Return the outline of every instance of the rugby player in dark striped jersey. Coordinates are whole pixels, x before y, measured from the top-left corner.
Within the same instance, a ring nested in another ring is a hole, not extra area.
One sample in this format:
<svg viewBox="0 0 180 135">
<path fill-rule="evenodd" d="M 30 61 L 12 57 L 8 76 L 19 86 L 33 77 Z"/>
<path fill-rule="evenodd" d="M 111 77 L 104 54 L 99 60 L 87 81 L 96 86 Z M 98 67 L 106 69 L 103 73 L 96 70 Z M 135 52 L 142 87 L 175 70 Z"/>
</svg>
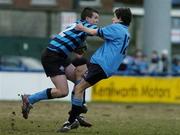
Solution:
<svg viewBox="0 0 180 135">
<path fill-rule="evenodd" d="M 96 24 L 98 23 L 99 19 L 99 15 L 98 11 L 92 8 L 88 7 L 85 8 L 84 8 L 81 14 L 81 19 L 78 20 L 68 27 L 63 31 L 53 37 L 49 43 L 49 44 L 42 54 L 41 60 L 44 70 L 46 74 L 51 80 L 55 87 L 53 88 L 47 88 L 31 95 L 27 95 L 27 94 L 21 96 L 22 98 L 22 113 L 24 118 L 27 119 L 29 114 L 30 110 L 34 104 L 42 100 L 47 100 L 57 98 L 62 98 L 67 96 L 69 92 L 68 83 L 67 79 L 75 83 L 77 82 L 75 74 L 75 68 L 76 68 L 71 62 L 68 56 L 72 53 L 80 53 L 84 52 L 84 48 L 83 44 L 86 39 L 87 36 L 90 36 L 86 33 L 81 31 L 75 30 L 76 24 L 80 23 L 86 27 L 95 29 L 97 28 Z M 77 51 L 77 50 L 81 50 L 82 51 Z"/>
</svg>

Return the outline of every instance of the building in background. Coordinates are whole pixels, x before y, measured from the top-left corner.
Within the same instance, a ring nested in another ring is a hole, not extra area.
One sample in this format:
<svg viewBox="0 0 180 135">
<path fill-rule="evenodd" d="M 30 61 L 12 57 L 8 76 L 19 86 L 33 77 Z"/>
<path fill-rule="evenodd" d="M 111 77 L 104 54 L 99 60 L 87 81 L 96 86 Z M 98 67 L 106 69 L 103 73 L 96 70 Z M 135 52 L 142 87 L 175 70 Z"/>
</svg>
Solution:
<svg viewBox="0 0 180 135">
<path fill-rule="evenodd" d="M 39 58 L 42 50 L 46 45 L 47 47 L 48 40 L 52 35 L 59 32 L 62 28 L 63 22 L 62 17 L 62 13 L 71 13 L 75 16 L 79 17 L 81 9 L 87 6 L 91 6 L 98 9 L 101 15 L 100 18 L 100 26 L 103 26 L 107 24 L 111 23 L 112 12 L 114 8 L 121 6 L 126 6 L 131 7 L 134 15 L 132 24 L 130 30 L 132 36 L 130 44 L 129 54 L 132 55 L 135 53 L 134 49 L 138 48 L 143 49 L 143 22 L 144 10 L 143 6 L 144 2 L 143 0 L 0 0 L 0 55 L 8 54 L 11 55 L 18 55 L 29 56 Z M 180 4 L 180 0 L 172 0 L 172 26 L 171 39 L 172 55 L 176 55 L 180 54 L 180 9 L 179 11 Z M 100 45 L 102 41 L 98 38 L 92 37 L 93 38 L 88 38 L 89 50 L 87 57 Z"/>
</svg>

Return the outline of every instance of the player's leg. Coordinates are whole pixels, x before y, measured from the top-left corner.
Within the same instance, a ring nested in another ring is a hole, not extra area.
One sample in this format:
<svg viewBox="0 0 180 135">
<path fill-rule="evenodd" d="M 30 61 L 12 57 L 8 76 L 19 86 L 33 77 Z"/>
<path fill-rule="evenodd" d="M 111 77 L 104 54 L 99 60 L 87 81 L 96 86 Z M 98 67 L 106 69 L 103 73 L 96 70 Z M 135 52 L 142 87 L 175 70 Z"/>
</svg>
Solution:
<svg viewBox="0 0 180 135">
<path fill-rule="evenodd" d="M 31 109 L 33 104 L 42 100 L 46 100 L 55 98 L 59 98 L 64 97 L 68 95 L 68 86 L 67 82 L 66 77 L 65 75 L 56 75 L 58 76 L 51 77 L 51 79 L 56 88 L 48 88 L 39 92 L 35 93 L 31 95 L 22 95 L 22 99 L 23 103 L 22 110 L 23 116 L 26 120 L 28 117 L 28 116 L 30 109 Z"/>
<path fill-rule="evenodd" d="M 50 77 L 51 80 L 55 86 L 55 88 L 49 88 L 39 92 L 33 94 L 29 96 L 28 95 L 28 99 L 31 105 L 32 104 L 33 104 L 41 100 L 46 99 L 61 98 L 67 96 L 69 91 L 68 90 L 68 85 L 66 76 L 64 72 L 59 73 L 62 75 L 57 75 Z M 75 67 L 71 66 L 67 66 L 67 71 L 69 68 L 72 72 L 73 71 Z M 73 80 L 73 74 L 71 77 L 71 80 Z M 70 76 L 69 77 L 70 79 Z"/>
<path fill-rule="evenodd" d="M 75 89 L 79 89 L 77 88 L 76 87 L 76 86 L 81 85 L 85 85 L 81 87 L 84 89 L 80 92 L 78 92 L 79 94 L 77 95 L 80 95 L 81 92 L 81 99 L 78 99 L 73 96 L 72 99 L 72 108 L 69 114 L 70 115 L 68 121 L 64 123 L 62 128 L 61 128 L 56 132 L 67 132 L 72 129 L 74 129 L 74 127 L 79 124 L 79 122 L 77 118 L 82 113 L 83 99 L 83 90 L 84 90 L 90 86 L 86 81 L 84 84 L 84 81 L 80 81 L 82 82 L 77 85 L 76 84 Z M 83 120 L 82 118 L 81 120 Z"/>
<path fill-rule="evenodd" d="M 83 79 L 82 79 L 80 83 L 75 86 L 75 93 L 72 99 L 72 107 L 70 113 L 70 115 L 68 121 L 71 123 L 73 123 L 75 119 L 77 119 L 80 114 L 83 113 L 84 109 L 83 111 L 83 94 L 85 89 L 91 86 L 90 84 Z"/>
<path fill-rule="evenodd" d="M 65 69 L 65 74 L 68 80 L 72 81 L 74 84 L 76 81 L 75 71 L 76 67 L 72 64 L 69 64 Z"/>
<path fill-rule="evenodd" d="M 79 83 L 82 77 L 87 70 L 87 64 L 86 66 L 87 62 L 87 59 L 85 58 L 81 55 L 76 54 L 76 57 L 73 61 L 72 59 L 72 64 L 76 67 L 75 70 L 74 74 L 75 72 L 75 80 L 76 78 L 75 85 L 77 85 Z M 83 99 L 84 105 L 84 113 L 88 112 L 87 111 L 87 106 L 85 104 L 86 103 L 85 98 L 85 93 L 84 91 L 84 97 Z M 74 92 L 74 88 L 71 95 L 72 95 L 73 98 Z"/>
<path fill-rule="evenodd" d="M 87 68 L 87 64 L 86 66 L 87 61 L 86 63 L 80 62 L 83 64 L 78 64 L 80 65 L 76 66 L 75 72 L 76 80 L 75 86 L 79 83 L 80 83 L 81 80 L 83 76 L 88 69 Z M 83 106 L 84 110 L 83 113 L 86 113 L 87 111 L 87 109 L 85 97 L 85 91 L 84 89 L 83 96 Z M 74 90 L 72 93 L 72 98 L 74 95 Z"/>
<path fill-rule="evenodd" d="M 82 57 L 78 58 L 77 58 L 72 61 L 72 63 L 76 68 L 74 74 L 75 72 L 75 77 L 76 79 L 74 87 L 79 83 L 82 77 L 87 70 L 87 64 L 86 66 L 87 60 L 84 58 L 80 58 Z M 79 121 L 80 126 L 87 127 L 91 127 L 92 125 L 92 124 L 88 122 L 84 116 L 81 115 L 77 117 L 78 123 Z M 86 113 L 88 109 L 87 109 L 85 98 L 85 92 L 84 90 L 83 97 L 83 109 L 82 113 Z M 64 122 L 63 126 L 57 131 L 60 132 L 64 132 L 64 127 L 68 125 L 69 124 L 71 123 L 69 121 L 65 121 L 67 122 Z M 71 98 L 73 98 L 74 94 L 74 88 L 71 95 Z M 69 111 L 69 116 L 71 112 L 72 111 Z"/>
<path fill-rule="evenodd" d="M 80 81 L 82 77 L 85 73 L 87 70 L 87 59 L 82 57 L 82 56 L 77 55 L 80 57 L 78 57 L 72 61 L 72 64 L 76 67 L 75 70 L 75 75 L 76 81 L 74 86 L 78 84 Z M 90 127 L 93 125 L 87 121 L 86 121 L 85 117 L 81 115 L 82 116 L 78 116 L 77 118 L 80 124 L 80 126 L 86 127 Z M 88 110 L 87 107 L 85 99 L 85 91 L 84 89 L 83 98 L 83 108 L 82 113 L 87 113 Z M 74 89 L 72 92 L 72 99 L 74 95 Z"/>
<path fill-rule="evenodd" d="M 101 67 L 99 65 L 95 64 L 89 64 L 88 67 L 88 71 L 86 75 L 82 78 L 80 83 L 75 86 L 75 94 L 73 98 L 72 99 L 72 106 L 70 115 L 68 120 L 70 123 L 69 125 L 65 126 L 63 131 L 61 132 L 65 131 L 63 132 L 69 132 L 67 131 L 71 130 L 71 124 L 73 124 L 76 120 L 77 116 L 78 116 L 82 113 L 83 97 L 83 93 L 84 89 L 85 89 L 93 85 L 103 79 L 107 78 L 106 74 L 105 73 Z"/>
<path fill-rule="evenodd" d="M 39 101 L 49 99 L 65 97 L 67 94 L 68 96 L 68 86 L 67 79 L 65 74 L 65 70 L 64 68 L 67 64 L 68 63 L 66 59 L 59 57 L 59 54 L 53 53 L 46 50 L 42 56 L 42 62 L 45 72 L 47 76 L 50 76 L 51 80 L 55 86 L 55 88 L 48 88 L 39 92 L 35 93 L 31 95 L 22 95 L 22 99 L 23 103 L 22 110 L 23 116 L 26 120 L 28 117 L 28 116 L 30 108 L 32 108 L 32 105 Z M 58 68 L 61 67 L 61 69 Z"/>
</svg>

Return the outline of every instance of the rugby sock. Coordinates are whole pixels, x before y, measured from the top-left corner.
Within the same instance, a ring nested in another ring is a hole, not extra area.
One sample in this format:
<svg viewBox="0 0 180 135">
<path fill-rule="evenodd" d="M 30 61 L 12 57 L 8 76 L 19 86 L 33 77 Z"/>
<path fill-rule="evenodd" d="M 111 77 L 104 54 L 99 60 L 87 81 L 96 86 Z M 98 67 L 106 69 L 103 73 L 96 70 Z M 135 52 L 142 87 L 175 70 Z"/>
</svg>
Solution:
<svg viewBox="0 0 180 135">
<path fill-rule="evenodd" d="M 76 80 L 75 85 L 79 84 L 81 80 Z"/>
<path fill-rule="evenodd" d="M 74 96 L 72 99 L 72 105 L 74 105 L 82 107 L 83 103 L 83 100 L 75 98 Z"/>
<path fill-rule="evenodd" d="M 41 100 L 49 99 L 53 98 L 51 96 L 51 88 L 48 88 L 48 89 L 38 92 L 29 96 L 28 95 L 28 99 L 31 105 L 32 104 L 33 104 Z"/>
<path fill-rule="evenodd" d="M 85 98 L 85 91 L 83 91 L 83 99 L 82 103 L 85 104 L 86 103 Z M 71 102 L 74 96 L 74 91 L 73 89 L 71 97 Z"/>
<path fill-rule="evenodd" d="M 73 123 L 75 121 L 76 117 L 80 115 L 82 107 L 81 106 L 73 105 L 72 103 L 72 106 L 70 114 L 68 121 L 71 123 Z"/>
<path fill-rule="evenodd" d="M 49 99 L 53 99 L 52 94 L 51 96 L 51 92 L 52 88 L 48 88 L 46 91 L 48 98 Z"/>
<path fill-rule="evenodd" d="M 83 92 L 83 104 L 85 104 L 86 103 L 85 98 L 85 89 Z M 71 102 L 74 96 L 74 88 L 71 94 Z M 81 80 L 77 80 L 75 83 L 75 85 L 79 84 Z"/>
<path fill-rule="evenodd" d="M 70 115 L 68 120 L 71 124 L 72 123 L 75 121 L 76 117 L 80 115 L 82 111 L 83 100 L 75 98 L 74 96 L 71 101 L 72 103 L 72 107 L 70 112 L 69 113 Z"/>
<path fill-rule="evenodd" d="M 88 111 L 86 106 L 84 105 L 86 104 L 85 97 L 85 90 L 83 93 L 82 107 L 81 113 L 87 113 L 87 111 Z M 74 91 L 72 91 L 71 97 L 71 101 L 73 101 L 74 93 Z M 71 113 L 71 109 L 68 113 L 69 115 Z"/>
</svg>

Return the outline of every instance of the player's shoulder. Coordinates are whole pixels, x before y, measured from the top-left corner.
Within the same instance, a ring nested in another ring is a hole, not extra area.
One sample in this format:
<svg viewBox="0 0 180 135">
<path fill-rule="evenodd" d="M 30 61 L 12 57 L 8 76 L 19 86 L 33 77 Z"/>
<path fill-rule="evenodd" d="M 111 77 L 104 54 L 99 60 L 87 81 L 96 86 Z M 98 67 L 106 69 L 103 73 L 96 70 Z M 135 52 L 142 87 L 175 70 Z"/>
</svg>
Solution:
<svg viewBox="0 0 180 135">
<path fill-rule="evenodd" d="M 118 25 L 114 23 L 107 25 L 103 28 L 112 29 L 118 27 Z"/>
<path fill-rule="evenodd" d="M 126 26 L 120 23 L 113 23 L 107 26 L 111 27 L 124 28 L 128 28 L 128 26 Z"/>
<path fill-rule="evenodd" d="M 118 30 L 119 29 L 121 28 L 116 24 L 114 23 L 107 25 L 101 29 L 113 32 Z"/>
</svg>

